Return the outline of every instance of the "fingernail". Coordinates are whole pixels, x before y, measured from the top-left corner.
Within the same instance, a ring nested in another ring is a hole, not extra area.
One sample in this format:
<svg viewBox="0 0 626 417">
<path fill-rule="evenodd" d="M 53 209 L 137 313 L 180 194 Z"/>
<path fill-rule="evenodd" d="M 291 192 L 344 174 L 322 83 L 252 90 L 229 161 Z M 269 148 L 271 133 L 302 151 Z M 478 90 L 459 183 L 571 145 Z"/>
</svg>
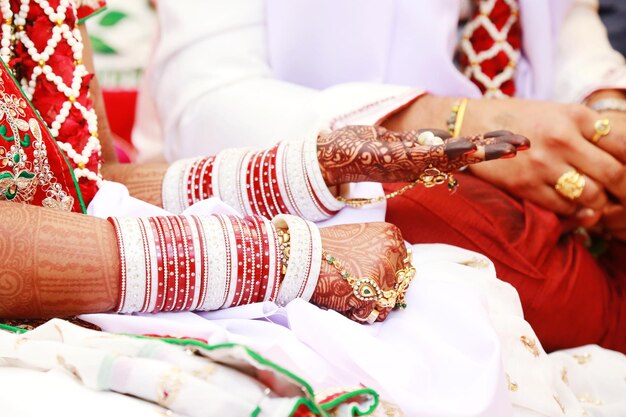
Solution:
<svg viewBox="0 0 626 417">
<path fill-rule="evenodd" d="M 500 156 L 499 159 L 508 159 L 512 158 L 516 156 L 516 153 L 512 152 L 508 153 L 506 153 Z"/>
<path fill-rule="evenodd" d="M 486 156 L 485 160 L 504 159 L 513 158 L 516 154 L 516 148 L 512 144 L 506 143 L 495 143 L 497 144 L 487 145 L 486 148 Z"/>
<path fill-rule="evenodd" d="M 454 159 L 460 157 L 458 156 L 465 155 L 469 151 L 475 151 L 476 147 L 470 143 L 457 142 L 455 143 L 449 144 L 446 146 L 445 153 L 450 159 Z"/>
<path fill-rule="evenodd" d="M 596 214 L 595 210 L 594 210 L 590 208 L 584 208 L 577 211 L 576 216 L 579 219 L 594 217 Z"/>
<path fill-rule="evenodd" d="M 487 133 L 482 136 L 485 138 L 493 138 L 502 136 L 506 135 L 510 135 L 513 134 L 509 131 L 505 130 L 499 130 L 495 131 L 492 131 Z"/>
</svg>

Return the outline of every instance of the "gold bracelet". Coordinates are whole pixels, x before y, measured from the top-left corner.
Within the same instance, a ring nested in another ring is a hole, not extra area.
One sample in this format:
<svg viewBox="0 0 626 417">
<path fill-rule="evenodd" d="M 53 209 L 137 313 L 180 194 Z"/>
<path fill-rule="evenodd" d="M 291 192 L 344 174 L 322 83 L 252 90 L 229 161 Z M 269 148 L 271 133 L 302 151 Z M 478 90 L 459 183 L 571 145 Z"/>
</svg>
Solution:
<svg viewBox="0 0 626 417">
<path fill-rule="evenodd" d="M 281 283 L 287 271 L 290 254 L 290 233 L 283 229 L 277 229 L 278 241 L 280 251 L 278 254 L 279 261 L 281 262 Z"/>
<path fill-rule="evenodd" d="M 336 197 L 337 200 L 353 208 L 360 208 L 367 205 L 387 200 L 401 195 L 418 184 L 423 184 L 426 188 L 430 188 L 436 185 L 440 185 L 447 182 L 449 190 L 451 191 L 455 190 L 458 185 L 458 181 L 454 178 L 453 174 L 445 173 L 436 168 L 429 166 L 420 176 L 420 177 L 413 182 L 404 186 L 397 190 L 382 196 L 371 198 L 345 198 L 341 196 Z"/>
<path fill-rule="evenodd" d="M 463 98 L 458 101 L 453 105 L 451 114 L 446 122 L 448 131 L 453 137 L 458 137 L 460 133 L 464 118 L 465 112 L 468 102 L 468 98 Z"/>
<path fill-rule="evenodd" d="M 360 300 L 365 301 L 372 301 L 376 300 L 376 306 L 373 312 L 373 322 L 383 309 L 406 308 L 407 306 L 405 298 L 410 283 L 414 277 L 416 270 L 411 264 L 411 251 L 407 249 L 407 256 L 403 261 L 404 267 L 396 272 L 396 282 L 392 290 L 383 291 L 375 280 L 367 277 L 363 278 L 356 278 L 346 269 L 340 261 L 322 249 L 322 258 L 339 273 L 342 278 L 352 287 L 353 294 Z"/>
</svg>

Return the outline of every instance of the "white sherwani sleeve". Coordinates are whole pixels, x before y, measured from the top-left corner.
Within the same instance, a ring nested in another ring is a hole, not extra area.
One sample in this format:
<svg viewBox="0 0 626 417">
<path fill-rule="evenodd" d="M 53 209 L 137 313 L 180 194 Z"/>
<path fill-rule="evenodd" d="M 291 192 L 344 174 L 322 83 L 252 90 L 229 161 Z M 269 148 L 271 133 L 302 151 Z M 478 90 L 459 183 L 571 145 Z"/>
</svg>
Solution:
<svg viewBox="0 0 626 417">
<path fill-rule="evenodd" d="M 158 7 L 161 32 L 154 60 L 150 89 L 155 98 L 165 140 L 166 158 L 171 160 L 204 154 L 214 154 L 227 147 L 250 146 L 267 146 L 280 140 L 299 137 L 316 129 L 327 127 L 341 119 L 350 123 L 374 123 L 386 114 L 419 96 L 420 91 L 406 87 L 375 84 L 343 84 L 321 91 L 274 79 L 268 56 L 265 17 L 265 2 L 261 0 L 189 0 L 183 3 L 173 0 L 161 0 Z"/>
<path fill-rule="evenodd" d="M 626 66 L 624 58 L 619 52 L 613 50 L 608 40 L 607 32 L 598 14 L 598 0 L 575 0 L 564 20 L 559 36 L 556 63 L 555 98 L 560 101 L 571 102 L 582 102 L 588 95 L 597 90 L 604 89 L 626 89 Z"/>
</svg>

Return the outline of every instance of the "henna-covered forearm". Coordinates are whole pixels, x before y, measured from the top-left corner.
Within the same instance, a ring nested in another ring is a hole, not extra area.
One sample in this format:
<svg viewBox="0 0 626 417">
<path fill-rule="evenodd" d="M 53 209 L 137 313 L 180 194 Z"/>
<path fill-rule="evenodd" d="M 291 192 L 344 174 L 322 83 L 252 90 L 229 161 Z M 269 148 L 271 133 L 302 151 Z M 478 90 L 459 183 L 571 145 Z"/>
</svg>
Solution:
<svg viewBox="0 0 626 417">
<path fill-rule="evenodd" d="M 93 217 L 13 203 L 0 203 L 0 216 L 3 220 L 0 235 L 0 317 L 11 318 L 33 318 L 71 315 L 81 313 L 109 311 L 113 309 L 118 296 L 119 278 L 119 261 L 113 229 L 106 221 Z"/>
<path fill-rule="evenodd" d="M 164 177 L 168 168 L 168 164 L 158 164 L 109 164 L 102 167 L 102 175 L 104 179 L 119 182 L 125 185 L 128 189 L 131 196 L 162 208 L 162 189 Z"/>
</svg>

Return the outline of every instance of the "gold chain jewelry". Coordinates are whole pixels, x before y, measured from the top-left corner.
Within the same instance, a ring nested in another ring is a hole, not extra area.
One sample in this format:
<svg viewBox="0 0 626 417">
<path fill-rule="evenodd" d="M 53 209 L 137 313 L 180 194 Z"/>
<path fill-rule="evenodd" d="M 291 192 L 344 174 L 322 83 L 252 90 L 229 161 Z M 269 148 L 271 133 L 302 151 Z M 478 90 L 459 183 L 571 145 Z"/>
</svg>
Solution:
<svg viewBox="0 0 626 417">
<path fill-rule="evenodd" d="M 372 204 L 391 199 L 400 195 L 413 188 L 419 184 L 423 184 L 427 189 L 447 182 L 449 190 L 451 191 L 455 190 L 458 185 L 458 181 L 454 178 L 453 174 L 445 173 L 436 168 L 431 165 L 413 182 L 404 186 L 397 190 L 382 196 L 371 198 L 345 198 L 341 196 L 336 197 L 337 200 L 353 208 L 360 208 L 366 205 Z"/>
<path fill-rule="evenodd" d="M 283 279 L 287 271 L 290 254 L 290 236 L 289 232 L 283 229 L 278 229 L 277 232 L 278 238 L 278 242 L 280 251 L 278 255 L 279 260 L 281 263 L 281 280 Z"/>
<path fill-rule="evenodd" d="M 380 314 L 380 309 L 397 308 L 406 308 L 405 296 L 411 281 L 414 277 L 416 270 L 411 264 L 411 253 L 408 249 L 407 256 L 403 261 L 405 267 L 396 272 L 396 283 L 393 289 L 384 291 L 380 287 L 374 279 L 366 277 L 364 278 L 356 278 L 346 269 L 340 261 L 322 249 L 322 258 L 340 274 L 343 279 L 351 285 L 354 294 L 359 300 L 366 301 L 377 301 L 375 311 Z"/>
</svg>

